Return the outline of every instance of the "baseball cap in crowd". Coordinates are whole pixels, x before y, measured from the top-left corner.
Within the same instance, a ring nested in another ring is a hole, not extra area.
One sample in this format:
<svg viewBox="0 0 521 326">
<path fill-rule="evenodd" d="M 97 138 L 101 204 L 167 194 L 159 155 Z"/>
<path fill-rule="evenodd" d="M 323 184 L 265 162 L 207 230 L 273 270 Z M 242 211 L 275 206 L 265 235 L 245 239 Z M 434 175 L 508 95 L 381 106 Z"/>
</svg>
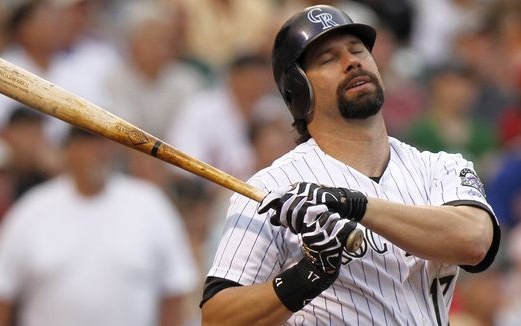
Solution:
<svg viewBox="0 0 521 326">
<path fill-rule="evenodd" d="M 24 105 L 20 104 L 15 104 L 12 108 L 10 113 L 8 117 L 7 124 L 9 125 L 13 125 L 21 123 L 43 123 L 45 116 L 41 113 L 29 108 Z"/>
<path fill-rule="evenodd" d="M 6 11 L 5 18 L 4 28 L 7 33 L 17 30 L 18 26 L 25 21 L 41 2 L 42 1 L 36 0 L 19 0 L 21 1 L 13 0 L 8 0 L 4 3 L 3 8 Z"/>
</svg>

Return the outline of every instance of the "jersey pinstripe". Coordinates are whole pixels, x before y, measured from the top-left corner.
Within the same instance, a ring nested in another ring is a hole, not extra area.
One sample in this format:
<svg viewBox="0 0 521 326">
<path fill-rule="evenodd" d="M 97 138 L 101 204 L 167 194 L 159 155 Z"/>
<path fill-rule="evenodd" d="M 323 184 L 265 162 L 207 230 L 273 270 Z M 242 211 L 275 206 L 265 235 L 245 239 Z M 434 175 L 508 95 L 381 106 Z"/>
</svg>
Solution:
<svg viewBox="0 0 521 326">
<path fill-rule="evenodd" d="M 353 254 L 344 251 L 341 272 L 335 283 L 287 321 L 287 325 L 448 325 L 448 310 L 452 299 L 459 266 L 435 263 L 408 254 L 379 235 L 359 225 L 366 235 L 361 249 Z M 370 197 L 376 197 L 412 205 L 441 205 L 449 203 L 466 202 L 483 207 L 493 213 L 477 183 L 465 183 L 460 171 L 471 171 L 474 165 L 457 154 L 421 152 L 395 139 L 390 137 L 391 156 L 389 164 L 378 183 L 324 153 L 312 139 L 296 148 L 275 162 L 272 166 L 257 173 L 249 182 L 258 187 L 268 191 L 283 185 L 303 181 L 358 190 Z M 292 234 L 285 228 L 272 226 L 269 222 L 269 213 L 260 215 L 255 212 L 259 204 L 238 194 L 232 196 L 224 233 L 208 275 L 228 279 L 244 285 L 266 282 L 301 259 L 302 255 L 298 237 Z"/>
</svg>

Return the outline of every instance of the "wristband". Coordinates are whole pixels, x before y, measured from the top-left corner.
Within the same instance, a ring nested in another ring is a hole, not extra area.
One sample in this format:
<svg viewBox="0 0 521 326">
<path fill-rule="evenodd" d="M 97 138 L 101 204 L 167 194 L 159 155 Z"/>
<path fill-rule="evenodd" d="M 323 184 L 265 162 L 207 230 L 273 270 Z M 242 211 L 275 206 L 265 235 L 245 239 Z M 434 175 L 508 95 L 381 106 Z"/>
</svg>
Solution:
<svg viewBox="0 0 521 326">
<path fill-rule="evenodd" d="M 313 299 L 333 284 L 337 277 L 338 273 L 329 275 L 321 271 L 306 259 L 302 259 L 295 265 L 277 275 L 273 280 L 273 287 L 279 299 L 290 311 L 295 312 L 299 311 Z"/>
</svg>

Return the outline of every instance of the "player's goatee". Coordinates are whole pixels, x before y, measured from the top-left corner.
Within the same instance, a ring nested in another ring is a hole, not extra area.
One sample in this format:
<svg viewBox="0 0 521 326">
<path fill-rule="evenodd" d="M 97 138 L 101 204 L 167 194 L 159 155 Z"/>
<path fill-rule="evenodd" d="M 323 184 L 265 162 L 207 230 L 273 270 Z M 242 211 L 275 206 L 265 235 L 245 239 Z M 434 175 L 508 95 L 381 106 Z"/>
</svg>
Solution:
<svg viewBox="0 0 521 326">
<path fill-rule="evenodd" d="M 384 99 L 384 92 L 381 83 L 375 75 L 367 71 L 362 70 L 356 73 L 355 73 L 338 85 L 337 93 L 339 110 L 342 116 L 346 119 L 365 119 L 378 113 L 383 105 Z M 370 82 L 375 85 L 375 91 L 371 93 L 365 93 L 359 94 L 355 99 L 348 99 L 345 95 L 345 91 L 348 85 L 351 81 L 353 79 L 361 76 L 367 76 L 370 78 Z"/>
</svg>

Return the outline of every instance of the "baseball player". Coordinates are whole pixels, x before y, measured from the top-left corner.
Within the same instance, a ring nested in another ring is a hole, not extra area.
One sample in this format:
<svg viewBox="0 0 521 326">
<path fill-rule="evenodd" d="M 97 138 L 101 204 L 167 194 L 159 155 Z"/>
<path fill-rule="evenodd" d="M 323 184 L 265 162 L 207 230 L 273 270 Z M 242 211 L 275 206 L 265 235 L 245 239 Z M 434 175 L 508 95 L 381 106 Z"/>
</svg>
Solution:
<svg viewBox="0 0 521 326">
<path fill-rule="evenodd" d="M 320 5 L 307 8 L 291 17 L 281 28 L 276 37 L 272 54 L 274 75 L 279 89 L 294 119 L 294 125 L 301 137 L 297 147 L 251 178 L 249 183 L 269 192 L 260 205 L 240 195 L 232 196 L 224 233 L 207 278 L 201 304 L 204 324 L 229 325 L 449 325 L 448 316 L 459 268 L 472 272 L 484 271 L 493 262 L 500 242 L 499 226 L 471 163 L 458 154 L 422 152 L 388 135 L 380 109 L 385 98 L 380 74 L 371 52 L 377 34 L 372 27 L 353 22 L 347 14 L 333 7 Z M 345 250 L 346 239 L 356 227 L 365 233 L 361 247 L 353 253 Z"/>
</svg>

